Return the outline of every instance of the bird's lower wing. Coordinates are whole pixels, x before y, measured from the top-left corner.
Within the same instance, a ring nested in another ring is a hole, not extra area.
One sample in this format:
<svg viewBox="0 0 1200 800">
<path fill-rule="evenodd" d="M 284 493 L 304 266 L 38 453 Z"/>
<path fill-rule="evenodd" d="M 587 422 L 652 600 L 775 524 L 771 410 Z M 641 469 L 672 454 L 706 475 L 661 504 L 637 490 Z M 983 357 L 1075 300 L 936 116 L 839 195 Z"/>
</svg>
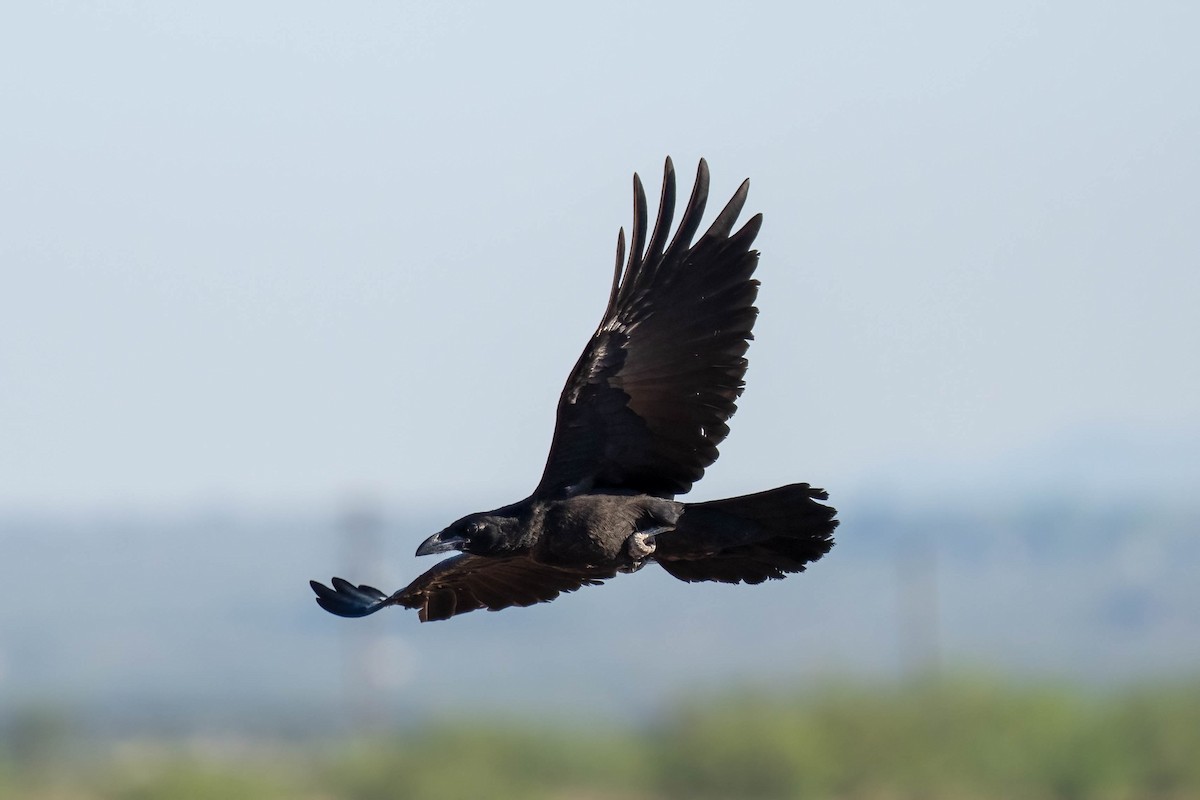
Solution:
<svg viewBox="0 0 1200 800">
<path fill-rule="evenodd" d="M 495 611 L 514 606 L 528 606 L 553 600 L 561 593 L 573 591 L 587 585 L 597 585 L 615 573 L 608 571 L 563 569 L 539 563 L 523 557 L 500 559 L 464 554 L 442 561 L 394 595 L 392 601 L 404 607 L 418 609 L 421 621 L 441 620 L 482 608 Z"/>
<path fill-rule="evenodd" d="M 444 560 L 389 597 L 370 586 L 355 586 L 339 578 L 333 578 L 333 590 L 315 581 L 309 582 L 317 595 L 318 604 L 331 613 L 347 617 L 365 616 L 389 605 L 397 605 L 418 610 L 421 622 L 448 619 L 453 616 L 484 608 L 495 611 L 514 606 L 528 606 L 553 600 L 564 592 L 570 592 L 588 585 L 596 585 L 616 574 L 611 571 L 563 569 L 539 563 L 523 557 L 500 559 L 464 554 Z"/>
</svg>

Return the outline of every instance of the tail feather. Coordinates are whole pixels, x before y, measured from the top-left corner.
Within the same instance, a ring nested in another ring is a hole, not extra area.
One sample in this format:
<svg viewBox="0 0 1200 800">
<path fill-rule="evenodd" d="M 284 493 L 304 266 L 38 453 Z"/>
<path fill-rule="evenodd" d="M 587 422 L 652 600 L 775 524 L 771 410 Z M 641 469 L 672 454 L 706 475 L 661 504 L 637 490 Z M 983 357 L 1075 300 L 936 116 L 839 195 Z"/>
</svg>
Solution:
<svg viewBox="0 0 1200 800">
<path fill-rule="evenodd" d="M 673 531 L 656 537 L 655 558 L 668 573 L 684 581 L 711 581 L 758 584 L 768 579 L 782 579 L 786 574 L 804 571 L 806 565 L 820 558 L 833 547 L 832 533 L 838 524 L 835 508 L 816 502 L 828 498 L 826 491 L 804 484 L 793 484 L 759 493 L 703 503 L 687 504 Z"/>
</svg>

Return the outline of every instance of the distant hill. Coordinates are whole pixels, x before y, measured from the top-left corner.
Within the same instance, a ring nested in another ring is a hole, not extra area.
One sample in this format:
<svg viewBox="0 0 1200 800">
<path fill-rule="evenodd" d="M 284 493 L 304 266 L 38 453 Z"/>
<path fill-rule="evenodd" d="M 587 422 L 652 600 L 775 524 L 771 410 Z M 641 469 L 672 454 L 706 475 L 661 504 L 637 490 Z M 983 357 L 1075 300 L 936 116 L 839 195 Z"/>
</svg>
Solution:
<svg viewBox="0 0 1200 800">
<path fill-rule="evenodd" d="M 482 707 L 632 717 L 688 690 L 733 679 L 763 683 L 834 673 L 886 677 L 943 664 L 1103 683 L 1197 670 L 1200 665 L 1200 506 L 1189 510 L 1114 493 L 1103 501 L 1046 495 L 1000 496 L 987 505 L 953 499 L 938 508 L 905 506 L 861 496 L 839 504 L 844 510 L 836 548 L 806 574 L 757 587 L 681 584 L 654 567 L 536 608 L 470 615 L 447 622 L 419 626 L 413 613 L 390 612 L 362 620 L 339 620 L 317 609 L 305 581 L 335 574 L 393 589 L 433 563 L 410 555 L 415 544 L 455 513 L 277 514 L 211 510 L 173 516 L 106 515 L 94 518 L 11 514 L 0 518 L 0 563 L 5 565 L 5 595 L 18 600 L 0 605 L 0 714 L 35 704 L 77 707 L 107 724 L 260 725 L 284 715 L 323 714 L 330 724 L 348 714 L 412 714 Z"/>
</svg>

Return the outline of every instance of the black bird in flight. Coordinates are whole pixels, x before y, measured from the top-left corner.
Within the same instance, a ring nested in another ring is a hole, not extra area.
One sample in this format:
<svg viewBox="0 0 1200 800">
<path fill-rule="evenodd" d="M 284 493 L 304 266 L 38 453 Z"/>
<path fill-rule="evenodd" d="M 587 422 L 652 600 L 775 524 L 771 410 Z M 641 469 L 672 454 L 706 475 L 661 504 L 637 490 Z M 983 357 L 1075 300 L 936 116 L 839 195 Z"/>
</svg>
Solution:
<svg viewBox="0 0 1200 800">
<path fill-rule="evenodd" d="M 558 403 L 556 427 L 544 473 L 530 497 L 502 508 L 467 515 L 421 543 L 416 556 L 461 550 L 391 595 L 334 577 L 331 588 L 312 580 L 318 605 L 336 615 L 359 618 L 393 604 L 418 610 L 421 621 L 441 620 L 470 611 L 532 605 L 655 562 L 679 580 L 754 584 L 802 571 L 832 548 L 836 509 L 820 503 L 828 494 L 803 482 L 736 498 L 697 503 L 677 502 L 715 460 L 744 386 L 745 356 L 756 317 L 758 251 L 750 249 L 763 219 L 757 214 L 733 233 L 749 189 L 745 181 L 703 235 L 693 243 L 706 205 L 709 185 L 708 165 L 701 160 L 693 190 L 674 236 L 670 236 L 676 199 L 673 164 L 667 158 L 657 219 L 647 241 L 647 200 L 639 178 L 634 175 L 634 215 L 628 259 L 624 266 L 624 229 L 619 233 L 614 278 L 605 314 L 570 375 Z"/>
</svg>

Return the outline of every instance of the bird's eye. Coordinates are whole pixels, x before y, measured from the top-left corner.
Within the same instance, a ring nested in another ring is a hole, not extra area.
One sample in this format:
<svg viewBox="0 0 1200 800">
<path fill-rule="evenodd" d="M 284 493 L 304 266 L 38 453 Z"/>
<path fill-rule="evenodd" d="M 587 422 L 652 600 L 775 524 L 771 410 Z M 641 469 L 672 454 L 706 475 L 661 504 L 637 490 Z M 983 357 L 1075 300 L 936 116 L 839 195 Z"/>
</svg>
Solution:
<svg viewBox="0 0 1200 800">
<path fill-rule="evenodd" d="M 468 535 L 476 535 L 482 532 L 483 528 L 482 524 L 478 522 L 471 522 L 467 527 L 467 531 Z"/>
</svg>

